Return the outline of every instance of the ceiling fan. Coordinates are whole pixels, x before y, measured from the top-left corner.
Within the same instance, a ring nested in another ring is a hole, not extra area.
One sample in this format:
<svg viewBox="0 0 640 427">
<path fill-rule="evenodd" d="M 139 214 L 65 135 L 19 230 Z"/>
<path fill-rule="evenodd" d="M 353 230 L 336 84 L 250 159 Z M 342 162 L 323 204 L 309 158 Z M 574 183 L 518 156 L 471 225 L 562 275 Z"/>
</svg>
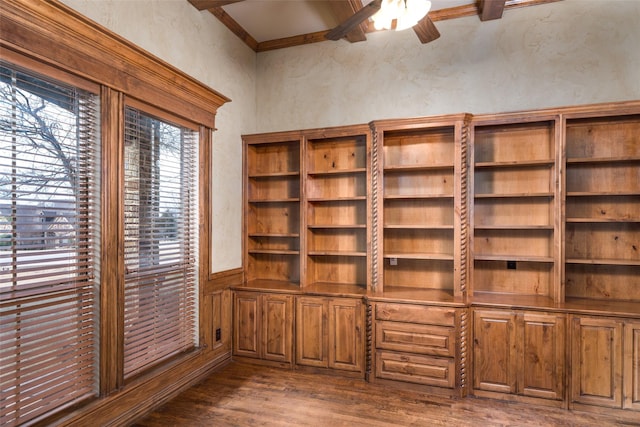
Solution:
<svg viewBox="0 0 640 427">
<path fill-rule="evenodd" d="M 326 33 L 325 38 L 329 40 L 339 40 L 346 36 L 362 23 L 380 11 L 383 6 L 383 1 L 389 3 L 389 0 L 374 0 L 364 6 L 347 19 Z M 425 44 L 440 37 L 440 34 L 433 22 L 427 14 L 414 25 L 413 28 L 421 43 Z M 399 0 L 402 2 L 406 2 L 406 0 Z"/>
</svg>

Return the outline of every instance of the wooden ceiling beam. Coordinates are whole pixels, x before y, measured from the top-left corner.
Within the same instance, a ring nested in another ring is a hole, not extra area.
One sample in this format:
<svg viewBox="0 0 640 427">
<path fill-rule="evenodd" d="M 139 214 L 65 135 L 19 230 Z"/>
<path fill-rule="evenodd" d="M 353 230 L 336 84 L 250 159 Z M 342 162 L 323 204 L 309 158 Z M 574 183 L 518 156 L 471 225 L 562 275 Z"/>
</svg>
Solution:
<svg viewBox="0 0 640 427">
<path fill-rule="evenodd" d="M 479 0 L 479 16 L 481 21 L 485 21 L 498 19 L 502 18 L 502 17 L 506 2 L 506 0 Z"/>
<path fill-rule="evenodd" d="M 207 10 L 239 2 L 244 0 L 188 0 L 191 4 L 199 10 Z"/>
<path fill-rule="evenodd" d="M 422 44 L 428 43 L 440 37 L 440 33 L 431 19 L 428 14 L 414 26 L 413 29 Z"/>
<path fill-rule="evenodd" d="M 228 14 L 224 10 L 222 7 L 218 7 L 208 10 L 228 28 L 246 44 L 252 49 L 257 52 L 258 46 L 258 42 L 239 24 Z"/>
<path fill-rule="evenodd" d="M 331 1 L 331 0 L 326 3 L 328 3 L 337 22 L 342 23 L 350 18 L 359 10 L 363 8 L 362 0 L 351 0 Z M 365 31 L 367 27 L 363 22 L 346 35 L 346 39 L 350 42 L 366 41 L 366 36 Z"/>
<path fill-rule="evenodd" d="M 254 51 L 259 52 L 296 46 L 306 44 L 326 41 L 326 35 L 329 31 L 306 34 L 275 40 L 265 41 L 259 43 L 248 33 L 220 7 L 208 9 L 225 25 L 250 47 Z M 430 11 L 428 15 L 432 24 L 435 22 L 469 16 L 480 15 L 480 10 L 477 3 Z M 504 10 L 556 2 L 561 0 L 506 0 Z M 359 27 L 363 28 L 365 33 L 377 31 L 369 20 L 364 20 Z M 196 7 L 196 3 L 212 2 L 217 1 L 226 1 L 230 4 L 241 0 L 187 0 Z M 428 24 L 420 24 L 420 28 L 415 30 L 418 37 L 422 37 L 417 31 L 424 31 L 421 27 Z M 350 2 L 355 0 L 344 0 Z"/>
</svg>

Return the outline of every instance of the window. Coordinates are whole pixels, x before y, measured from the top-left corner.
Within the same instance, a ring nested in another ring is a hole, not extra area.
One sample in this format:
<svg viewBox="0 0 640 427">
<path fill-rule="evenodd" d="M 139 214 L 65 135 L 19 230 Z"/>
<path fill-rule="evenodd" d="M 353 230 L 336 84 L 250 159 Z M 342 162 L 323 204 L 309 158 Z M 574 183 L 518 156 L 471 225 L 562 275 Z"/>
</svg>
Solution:
<svg viewBox="0 0 640 427">
<path fill-rule="evenodd" d="M 134 108 L 127 107 L 125 113 L 125 232 L 124 377 L 128 378 L 168 358 L 198 345 L 197 339 L 198 221 L 197 173 L 198 159 L 198 132 L 148 115 Z"/>
<path fill-rule="evenodd" d="M 0 102 L 0 348 L 0 425 L 89 424 L 127 423 L 172 391 L 188 384 L 229 347 L 212 347 L 213 296 L 205 292 L 210 286 L 209 244 L 198 248 L 198 241 L 210 241 L 209 177 L 211 172 L 210 150 L 217 109 L 230 100 L 171 65 L 151 55 L 60 2 L 0 1 L 0 91 L 6 95 Z M 18 103 L 26 101 L 38 118 L 29 119 Z M 173 379 L 170 384 L 160 380 L 165 374 Z M 201 322 L 208 332 L 200 334 Z M 38 126 L 47 132 L 37 135 Z"/>
<path fill-rule="evenodd" d="M 97 318 L 99 275 L 99 195 L 100 187 L 98 95 L 24 71 L 0 61 L 0 366 L 0 425 L 15 425 L 29 422 L 55 409 L 61 409 L 97 394 L 98 385 L 97 364 L 98 345 Z"/>
</svg>

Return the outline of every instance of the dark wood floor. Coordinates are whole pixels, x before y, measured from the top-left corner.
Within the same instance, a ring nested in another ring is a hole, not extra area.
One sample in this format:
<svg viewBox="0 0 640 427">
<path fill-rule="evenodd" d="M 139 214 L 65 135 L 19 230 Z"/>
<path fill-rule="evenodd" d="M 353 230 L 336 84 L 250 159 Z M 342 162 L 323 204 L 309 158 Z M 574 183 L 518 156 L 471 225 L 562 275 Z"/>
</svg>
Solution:
<svg viewBox="0 0 640 427">
<path fill-rule="evenodd" d="M 186 391 L 134 426 L 141 427 L 170 426 L 396 426 L 566 426 L 595 427 L 640 425 L 640 416 L 637 424 L 617 420 L 603 415 L 572 412 L 560 409 L 474 398 L 453 400 L 407 390 L 400 390 L 359 380 L 330 375 L 317 374 L 232 363 L 201 383 Z"/>
</svg>

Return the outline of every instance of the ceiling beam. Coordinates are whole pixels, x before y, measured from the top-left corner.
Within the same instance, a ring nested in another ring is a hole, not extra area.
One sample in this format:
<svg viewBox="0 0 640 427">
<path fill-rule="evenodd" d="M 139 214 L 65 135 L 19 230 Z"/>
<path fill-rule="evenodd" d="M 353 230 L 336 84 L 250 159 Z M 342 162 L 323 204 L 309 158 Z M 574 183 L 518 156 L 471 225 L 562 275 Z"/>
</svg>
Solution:
<svg viewBox="0 0 640 427">
<path fill-rule="evenodd" d="M 239 2 L 244 0 L 187 0 L 195 7 L 201 11 L 215 8 Z"/>
<path fill-rule="evenodd" d="M 258 46 L 258 42 L 239 24 L 227 13 L 226 13 L 222 7 L 217 7 L 209 10 L 212 14 L 254 51 L 257 51 Z"/>
<path fill-rule="evenodd" d="M 440 37 L 440 33 L 431 19 L 428 14 L 414 26 L 413 29 L 422 44 L 428 43 Z"/>
<path fill-rule="evenodd" d="M 481 21 L 485 21 L 498 19 L 502 18 L 503 13 L 505 6 L 506 0 L 479 0 L 479 16 Z"/>
<path fill-rule="evenodd" d="M 219 7 L 208 10 L 215 16 L 253 50 L 259 52 L 296 46 L 300 45 L 325 41 L 328 40 L 326 36 L 331 31 L 323 31 L 315 33 L 306 34 L 275 40 L 261 42 L 259 43 L 222 9 Z M 428 15 L 432 23 L 440 21 L 459 18 L 469 16 L 480 15 L 480 10 L 477 3 L 471 4 L 437 10 L 430 11 Z M 556 2 L 561 0 L 506 0 L 504 10 Z M 365 19 L 360 25 L 366 33 L 377 31 L 369 20 Z M 201 3 L 221 0 L 187 0 L 196 7 L 196 3 Z M 231 3 L 243 0 L 222 0 Z M 416 28 L 416 34 L 421 37 L 418 33 Z M 418 29 L 422 32 L 422 27 Z"/>
<path fill-rule="evenodd" d="M 266 41 L 258 43 L 256 52 L 261 52 L 308 44 L 326 41 L 326 37 L 327 31 L 319 31 L 321 32 L 310 33 L 278 39 Z"/>
<path fill-rule="evenodd" d="M 342 23 L 350 18 L 359 10 L 363 8 L 362 0 L 345 0 L 337 1 L 327 1 L 338 23 Z M 365 30 L 366 26 L 362 23 L 346 34 L 346 39 L 350 42 L 357 42 L 366 40 Z"/>
</svg>

